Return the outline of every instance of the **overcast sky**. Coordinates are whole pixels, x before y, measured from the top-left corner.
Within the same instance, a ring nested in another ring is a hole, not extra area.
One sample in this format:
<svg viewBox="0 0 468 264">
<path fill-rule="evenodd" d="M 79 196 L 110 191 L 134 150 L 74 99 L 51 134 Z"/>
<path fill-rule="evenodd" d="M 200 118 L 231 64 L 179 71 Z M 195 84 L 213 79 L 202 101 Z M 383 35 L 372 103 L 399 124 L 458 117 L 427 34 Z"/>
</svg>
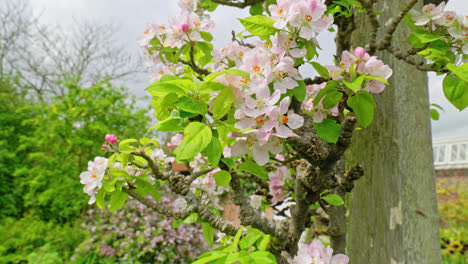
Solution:
<svg viewBox="0 0 468 264">
<path fill-rule="evenodd" d="M 33 10 L 37 13 L 41 13 L 43 21 L 47 23 L 56 24 L 66 27 L 73 23 L 74 19 L 95 21 L 99 23 L 116 22 L 120 25 L 120 30 L 116 34 L 117 38 L 126 46 L 128 50 L 137 56 L 139 55 L 139 48 L 136 43 L 136 38 L 141 35 L 147 22 L 154 22 L 166 25 L 168 16 L 176 16 L 178 12 L 177 0 L 32 0 Z M 442 89 L 442 78 L 430 73 L 429 77 L 430 101 L 440 105 L 444 108 L 439 120 L 432 122 L 433 138 L 440 138 L 458 136 L 468 136 L 468 108 L 461 113 L 445 99 Z M 213 34 L 216 40 L 215 47 L 220 47 L 229 41 L 231 37 L 231 30 L 235 29 L 238 33 L 241 29 L 241 24 L 234 18 L 248 16 L 247 11 L 219 6 L 212 17 L 216 24 Z M 319 58 L 319 62 L 329 65 L 333 64 L 333 58 L 335 47 L 333 39 L 334 35 L 327 32 L 320 35 L 319 40 L 324 50 Z M 468 16 L 468 0 L 450 0 L 446 10 L 454 10 L 458 13 Z M 148 79 L 143 79 L 139 82 L 126 84 L 136 95 L 143 95 Z M 312 71 L 309 67 L 306 71 Z"/>
</svg>

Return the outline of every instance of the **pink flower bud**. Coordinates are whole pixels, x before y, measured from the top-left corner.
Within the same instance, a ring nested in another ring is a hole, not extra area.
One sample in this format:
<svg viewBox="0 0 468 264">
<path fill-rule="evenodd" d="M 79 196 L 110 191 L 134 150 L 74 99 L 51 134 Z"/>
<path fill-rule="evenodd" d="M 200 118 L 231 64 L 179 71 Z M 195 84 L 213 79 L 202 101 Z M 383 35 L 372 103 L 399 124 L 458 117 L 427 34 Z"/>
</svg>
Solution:
<svg viewBox="0 0 468 264">
<path fill-rule="evenodd" d="M 354 52 L 354 56 L 362 60 L 363 59 L 364 59 L 366 53 L 365 49 L 361 47 L 357 47 Z"/>
<path fill-rule="evenodd" d="M 174 145 L 172 142 L 168 142 L 170 143 L 167 143 L 167 147 L 171 149 L 175 146 Z"/>
<path fill-rule="evenodd" d="M 108 143 L 115 144 L 117 143 L 117 139 L 116 135 L 112 134 L 106 134 L 105 138 L 105 142 Z"/>
<path fill-rule="evenodd" d="M 107 150 L 108 146 L 109 145 L 104 144 L 100 147 L 104 150 Z"/>
<path fill-rule="evenodd" d="M 190 29 L 189 25 L 187 24 L 182 24 L 181 27 L 182 31 L 185 33 L 189 31 Z"/>
</svg>

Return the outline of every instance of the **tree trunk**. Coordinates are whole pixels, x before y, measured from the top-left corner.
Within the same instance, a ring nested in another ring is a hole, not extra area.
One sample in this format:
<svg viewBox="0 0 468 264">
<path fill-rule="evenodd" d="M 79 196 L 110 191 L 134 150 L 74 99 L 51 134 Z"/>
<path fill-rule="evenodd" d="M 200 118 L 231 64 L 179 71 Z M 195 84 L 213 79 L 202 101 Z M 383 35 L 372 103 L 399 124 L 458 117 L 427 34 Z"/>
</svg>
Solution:
<svg viewBox="0 0 468 264">
<path fill-rule="evenodd" d="M 377 107 L 373 123 L 367 128 L 356 132 L 351 148 L 346 155 L 347 168 L 359 162 L 364 168 L 365 176 L 359 180 L 351 194 L 347 196 L 348 222 L 347 249 L 352 264 L 368 263 L 373 264 L 420 264 L 441 263 L 437 208 L 431 139 L 431 130 L 427 81 L 427 74 L 419 71 L 403 62 L 399 61 L 389 54 L 380 52 L 375 54 L 393 69 L 393 75 L 390 84 L 383 93 L 375 96 Z M 374 9 L 382 13 L 379 18 L 380 25 L 385 25 L 385 21 L 397 15 L 406 1 L 400 0 L 379 0 Z M 369 32 L 369 21 L 361 12 L 356 18 L 357 28 L 352 36 L 351 43 L 353 47 L 364 46 L 367 41 Z M 394 35 L 392 45 L 401 49 L 408 49 L 407 38 L 411 32 L 402 21 Z M 422 8 L 419 4 L 416 8 Z"/>
</svg>

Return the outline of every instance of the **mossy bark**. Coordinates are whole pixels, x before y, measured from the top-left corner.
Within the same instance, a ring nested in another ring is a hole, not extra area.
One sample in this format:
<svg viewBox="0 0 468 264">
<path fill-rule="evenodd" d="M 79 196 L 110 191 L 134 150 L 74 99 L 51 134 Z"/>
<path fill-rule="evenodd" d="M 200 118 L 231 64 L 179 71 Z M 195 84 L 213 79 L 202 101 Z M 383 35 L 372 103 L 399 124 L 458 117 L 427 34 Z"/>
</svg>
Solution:
<svg viewBox="0 0 468 264">
<path fill-rule="evenodd" d="M 346 163 L 348 167 L 358 163 L 362 164 L 366 175 L 358 181 L 354 190 L 347 197 L 348 230 L 346 251 L 350 258 L 350 263 L 355 264 L 367 263 L 372 264 L 396 263 L 414 264 L 419 263 L 423 264 L 441 263 L 438 224 L 438 220 L 432 150 L 428 91 L 426 74 L 384 52 L 375 54 L 393 69 L 393 75 L 388 86 L 383 93 L 375 96 L 377 106 L 373 123 L 367 128 L 356 132 L 352 145 L 346 156 Z M 382 13 L 379 17 L 380 24 L 385 26 L 385 21 L 397 15 L 406 1 L 400 0 L 379 0 L 374 9 Z M 361 12 L 356 18 L 357 27 L 351 38 L 352 47 L 364 46 L 368 40 L 369 25 L 368 18 Z M 401 49 L 408 49 L 407 38 L 411 32 L 403 22 L 394 34 L 392 45 Z"/>
</svg>

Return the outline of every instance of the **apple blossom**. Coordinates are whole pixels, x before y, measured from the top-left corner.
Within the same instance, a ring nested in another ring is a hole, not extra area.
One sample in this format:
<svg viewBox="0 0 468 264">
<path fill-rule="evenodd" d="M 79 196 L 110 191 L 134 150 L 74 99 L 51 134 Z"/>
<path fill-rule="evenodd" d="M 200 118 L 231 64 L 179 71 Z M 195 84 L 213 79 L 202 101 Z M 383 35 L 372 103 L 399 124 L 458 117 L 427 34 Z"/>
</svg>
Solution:
<svg viewBox="0 0 468 264">
<path fill-rule="evenodd" d="M 424 6 L 421 13 L 417 11 L 413 10 L 409 11 L 412 15 L 413 20 L 415 21 L 415 25 L 424 25 L 430 22 L 431 21 L 441 18 L 443 15 L 443 10 L 445 7 L 445 2 L 443 2 L 436 6 L 431 3 Z"/>
<path fill-rule="evenodd" d="M 349 257 L 345 255 L 341 254 L 333 255 L 333 250 L 329 245 L 326 249 L 320 240 L 316 239 L 309 244 L 302 243 L 300 242 L 298 246 L 299 248 L 298 253 L 290 263 L 295 264 L 313 263 L 316 264 L 349 264 Z"/>
<path fill-rule="evenodd" d="M 91 196 L 90 201 L 89 199 L 89 204 L 93 204 L 96 200 L 95 193 L 102 187 L 102 183 L 108 163 L 108 159 L 103 157 L 97 157 L 92 161 L 88 161 L 88 170 L 81 173 L 80 176 L 80 182 L 85 185 L 83 190 L 87 194 Z"/>
</svg>

